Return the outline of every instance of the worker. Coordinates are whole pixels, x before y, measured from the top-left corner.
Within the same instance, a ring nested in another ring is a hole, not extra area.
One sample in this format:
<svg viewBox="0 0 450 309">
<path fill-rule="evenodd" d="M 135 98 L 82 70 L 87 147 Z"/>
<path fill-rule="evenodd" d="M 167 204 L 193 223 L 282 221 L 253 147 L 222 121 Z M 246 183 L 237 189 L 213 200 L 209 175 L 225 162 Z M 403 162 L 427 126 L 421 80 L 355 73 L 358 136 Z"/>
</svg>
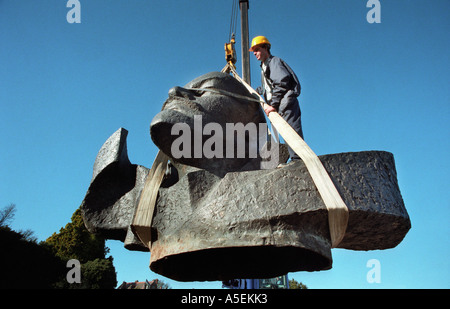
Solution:
<svg viewBox="0 0 450 309">
<path fill-rule="evenodd" d="M 294 71 L 280 58 L 272 55 L 270 51 L 271 44 L 265 36 L 255 36 L 252 41 L 250 50 L 261 64 L 262 85 L 256 89 L 258 93 L 264 97 L 268 105 L 264 110 L 267 116 L 272 112 L 278 112 L 287 123 L 297 132 L 299 136 L 303 138 L 301 119 L 301 110 L 297 98 L 300 94 L 301 90 L 301 85 Z M 300 160 L 299 156 L 288 146 L 291 161 Z"/>
</svg>

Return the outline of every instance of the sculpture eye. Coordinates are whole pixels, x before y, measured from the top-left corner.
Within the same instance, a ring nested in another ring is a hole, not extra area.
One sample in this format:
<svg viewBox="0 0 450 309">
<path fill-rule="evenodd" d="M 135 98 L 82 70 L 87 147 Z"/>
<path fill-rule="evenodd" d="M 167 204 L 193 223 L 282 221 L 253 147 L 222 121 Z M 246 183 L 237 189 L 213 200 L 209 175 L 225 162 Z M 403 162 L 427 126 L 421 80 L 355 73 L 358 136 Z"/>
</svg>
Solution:
<svg viewBox="0 0 450 309">
<path fill-rule="evenodd" d="M 194 91 L 181 87 L 176 86 L 176 87 L 171 88 L 168 93 L 169 97 L 183 97 L 189 99 L 193 99 L 196 95 Z"/>
<path fill-rule="evenodd" d="M 221 91 L 214 88 L 208 87 L 205 87 L 201 88 L 189 88 L 188 90 L 194 93 L 194 95 L 200 97 L 204 95 L 217 94 L 222 94 L 219 92 Z"/>
<path fill-rule="evenodd" d="M 204 94 L 205 94 L 206 91 L 199 89 L 188 89 L 193 93 L 194 93 L 195 96 L 200 97 Z"/>
</svg>

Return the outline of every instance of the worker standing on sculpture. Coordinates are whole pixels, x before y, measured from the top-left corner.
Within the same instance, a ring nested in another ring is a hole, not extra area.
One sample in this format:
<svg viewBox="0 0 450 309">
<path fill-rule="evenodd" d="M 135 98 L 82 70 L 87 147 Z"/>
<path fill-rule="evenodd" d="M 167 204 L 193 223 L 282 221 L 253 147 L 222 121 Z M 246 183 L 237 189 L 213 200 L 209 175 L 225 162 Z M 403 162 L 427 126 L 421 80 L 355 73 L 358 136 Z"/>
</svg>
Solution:
<svg viewBox="0 0 450 309">
<path fill-rule="evenodd" d="M 250 50 L 261 63 L 262 86 L 256 89 L 259 94 L 264 96 L 266 102 L 269 106 L 265 108 L 265 112 L 268 116 L 269 113 L 274 111 L 279 113 L 288 124 L 303 138 L 301 119 L 301 110 L 297 98 L 300 94 L 301 90 L 301 85 L 294 71 L 280 58 L 272 55 L 270 51 L 271 45 L 267 38 L 263 36 L 256 36 L 252 41 Z M 299 156 L 289 147 L 288 148 L 291 160 L 300 160 Z"/>
</svg>

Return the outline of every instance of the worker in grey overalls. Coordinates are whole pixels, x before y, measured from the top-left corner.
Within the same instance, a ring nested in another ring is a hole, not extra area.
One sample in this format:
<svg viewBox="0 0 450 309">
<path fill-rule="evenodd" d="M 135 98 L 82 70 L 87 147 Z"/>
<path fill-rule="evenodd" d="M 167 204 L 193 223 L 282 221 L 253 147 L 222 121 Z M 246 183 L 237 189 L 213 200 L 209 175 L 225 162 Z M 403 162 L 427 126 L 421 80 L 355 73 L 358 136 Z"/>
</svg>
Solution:
<svg viewBox="0 0 450 309">
<path fill-rule="evenodd" d="M 300 94 L 301 90 L 301 85 L 296 75 L 293 71 L 283 60 L 278 57 L 271 55 L 270 50 L 271 45 L 267 38 L 263 36 L 258 36 L 253 38 L 250 50 L 261 63 L 262 82 L 262 86 L 256 89 L 259 94 L 264 96 L 266 103 L 270 106 L 266 106 L 265 111 L 267 115 L 273 111 L 278 112 L 287 123 L 303 138 L 301 119 L 301 110 L 297 98 Z M 300 159 L 298 155 L 288 146 L 291 161 Z"/>
</svg>

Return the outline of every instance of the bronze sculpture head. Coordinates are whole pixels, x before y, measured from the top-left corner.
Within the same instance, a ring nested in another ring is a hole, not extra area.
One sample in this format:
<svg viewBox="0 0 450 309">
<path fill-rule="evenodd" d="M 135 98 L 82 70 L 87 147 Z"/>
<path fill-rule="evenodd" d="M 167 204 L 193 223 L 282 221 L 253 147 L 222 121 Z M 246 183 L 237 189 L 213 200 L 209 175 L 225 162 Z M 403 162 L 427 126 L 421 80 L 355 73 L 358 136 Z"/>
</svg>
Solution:
<svg viewBox="0 0 450 309">
<path fill-rule="evenodd" d="M 215 173 L 226 174 L 226 172 L 242 170 L 246 166 L 259 158 L 252 150 L 259 149 L 264 145 L 257 145 L 258 136 L 264 137 L 261 141 L 265 141 L 265 136 L 267 129 L 265 117 L 258 103 L 245 87 L 234 78 L 228 74 L 217 72 L 211 72 L 194 79 L 183 87 L 174 87 L 169 90 L 169 96 L 163 106 L 162 111 L 153 118 L 150 127 L 150 134 L 153 141 L 159 148 L 176 162 L 208 170 Z M 243 149 L 244 153 L 239 153 L 239 149 Z"/>
</svg>

